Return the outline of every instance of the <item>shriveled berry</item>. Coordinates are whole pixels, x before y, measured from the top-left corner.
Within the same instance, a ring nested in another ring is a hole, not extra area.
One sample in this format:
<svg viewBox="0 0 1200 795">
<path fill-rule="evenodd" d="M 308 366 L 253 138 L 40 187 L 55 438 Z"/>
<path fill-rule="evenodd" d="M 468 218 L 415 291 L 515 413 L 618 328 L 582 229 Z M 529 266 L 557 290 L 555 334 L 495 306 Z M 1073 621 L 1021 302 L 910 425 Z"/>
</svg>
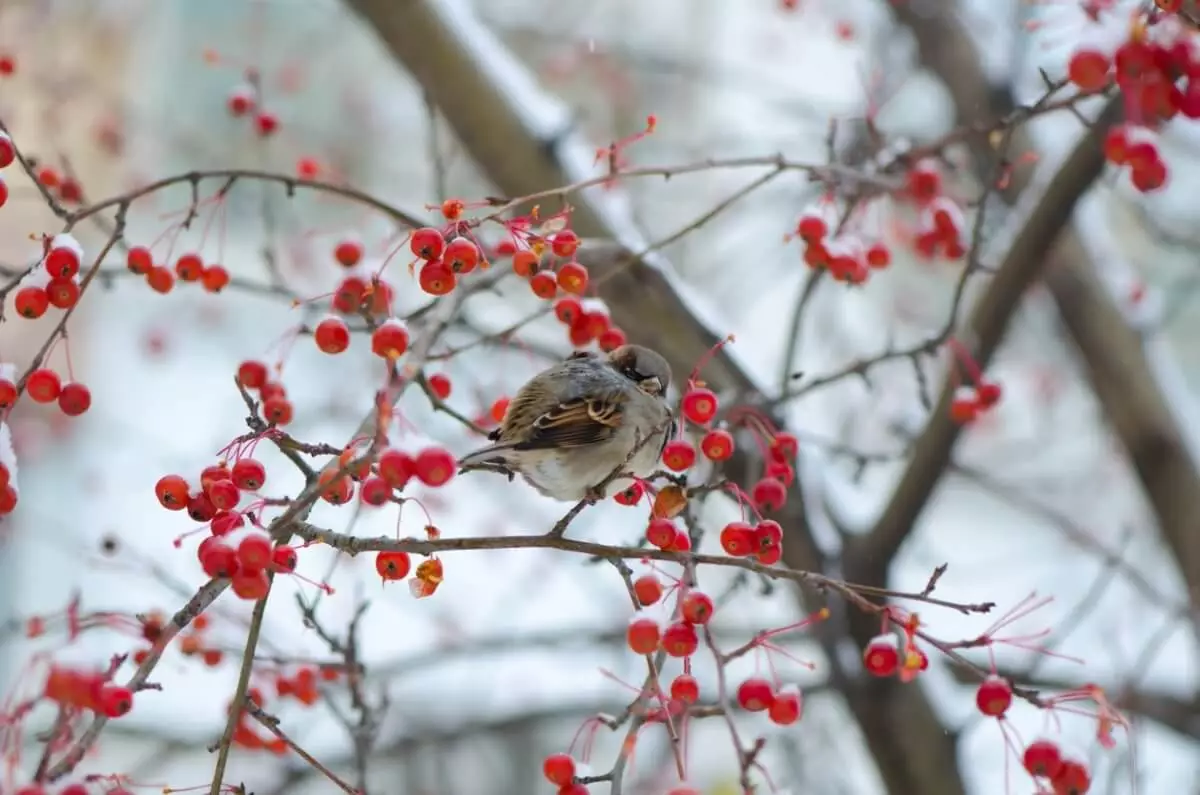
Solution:
<svg viewBox="0 0 1200 795">
<path fill-rule="evenodd" d="M 637 504 L 641 499 L 644 494 L 644 488 L 640 483 L 635 481 L 632 485 L 614 495 L 613 499 L 619 504 L 626 506 L 632 506 Z"/>
</svg>

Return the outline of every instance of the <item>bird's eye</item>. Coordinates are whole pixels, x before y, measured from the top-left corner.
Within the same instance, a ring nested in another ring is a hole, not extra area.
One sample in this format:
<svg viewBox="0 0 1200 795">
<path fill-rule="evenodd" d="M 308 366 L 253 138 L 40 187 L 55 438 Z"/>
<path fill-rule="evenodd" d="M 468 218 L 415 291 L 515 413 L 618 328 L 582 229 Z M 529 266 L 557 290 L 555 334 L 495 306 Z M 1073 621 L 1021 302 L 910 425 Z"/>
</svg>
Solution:
<svg viewBox="0 0 1200 795">
<path fill-rule="evenodd" d="M 656 395 L 662 393 L 662 385 L 661 380 L 657 377 L 649 377 L 638 380 L 638 385 L 641 390 L 652 395 Z"/>
</svg>

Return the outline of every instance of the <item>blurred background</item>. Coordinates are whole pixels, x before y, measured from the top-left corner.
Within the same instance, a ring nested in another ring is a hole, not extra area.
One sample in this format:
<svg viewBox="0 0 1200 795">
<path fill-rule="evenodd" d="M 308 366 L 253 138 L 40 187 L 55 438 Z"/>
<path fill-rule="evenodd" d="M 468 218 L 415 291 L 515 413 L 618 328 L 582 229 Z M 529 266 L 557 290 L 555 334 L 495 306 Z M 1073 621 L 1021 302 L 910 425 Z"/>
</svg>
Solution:
<svg viewBox="0 0 1200 795">
<path fill-rule="evenodd" d="M 955 127 L 1036 101 L 1083 38 L 1120 35 L 1133 3 L 1117 3 L 1097 28 L 1080 2 L 815 0 L 609 2 L 307 0 L 30 0 L 0 3 L 0 52 L 16 64 L 0 81 L 0 118 L 24 150 L 78 178 L 88 203 L 180 171 L 237 168 L 296 174 L 300 162 L 421 217 L 445 198 L 516 194 L 501 130 L 487 125 L 496 102 L 514 109 L 548 152 L 568 138 L 584 147 L 574 178 L 591 177 L 591 150 L 640 132 L 653 114 L 656 131 L 622 151 L 633 169 L 779 154 L 795 161 L 861 164 L 872 143 L 867 114 L 889 141 L 932 142 Z M 805 717 L 790 728 L 739 715 L 744 737 L 765 736 L 763 791 L 834 795 L 985 795 L 1032 791 L 1012 748 L 1048 732 L 1091 765 L 1094 794 L 1200 792 L 1200 707 L 1196 618 L 1200 557 L 1194 556 L 1196 475 L 1200 237 L 1200 126 L 1185 120 L 1166 124 L 1159 144 L 1172 174 L 1165 190 L 1143 197 L 1116 173 L 1094 180 L 1048 257 L 1095 281 L 1033 281 L 1012 313 L 988 375 L 1005 389 L 1001 405 L 963 433 L 950 464 L 924 474 L 934 492 L 881 572 L 893 589 L 920 592 L 936 565 L 949 564 L 936 593 L 951 602 L 995 601 L 1001 614 L 1035 592 L 1054 601 L 1008 630 L 1051 645 L 1054 656 L 997 646 L 999 668 L 1047 693 L 1099 682 L 1131 721 L 1112 751 L 1097 747 L 1095 719 L 1015 706 L 1007 719 L 1016 741 L 974 709 L 975 681 L 936 655 L 918 682 L 884 691 L 863 683 L 857 631 L 781 642 L 799 662 L 778 671 L 806 692 Z M 157 295 L 119 274 L 105 279 L 70 325 L 71 367 L 93 392 L 93 409 L 77 420 L 22 405 L 9 420 L 20 463 L 21 507 L 0 525 L 0 667 L 8 694 L 35 686 L 37 654 L 94 664 L 138 646 L 127 627 L 24 639 L 30 617 L 61 615 L 75 595 L 86 612 L 173 613 L 204 579 L 189 545 L 171 545 L 192 523 L 157 506 L 152 486 L 163 473 L 195 473 L 245 429 L 245 407 L 229 379 L 242 359 L 288 357 L 284 376 L 297 411 L 296 438 L 341 444 L 370 407 L 379 374 L 368 355 L 325 356 L 293 332 L 302 314 L 290 301 L 328 294 L 339 280 L 329 251 L 349 234 L 379 263 L 397 240 L 393 229 L 353 204 L 246 182 L 171 245 L 222 262 L 237 282 L 269 288 Z M 543 756 L 566 749 L 595 713 L 621 713 L 644 679 L 644 663 L 623 646 L 629 599 L 615 571 L 557 551 L 519 550 L 446 555 L 446 581 L 433 598 L 415 600 L 403 585 L 381 586 L 369 556 L 342 559 L 319 547 L 300 555 L 300 572 L 337 589 L 330 597 L 290 577 L 276 588 L 266 613 L 256 680 L 288 734 L 329 767 L 354 778 L 356 710 L 339 684 L 312 706 L 274 697 L 276 673 L 337 658 L 302 617 L 297 596 L 338 636 L 365 603 L 358 630 L 371 718 L 370 793 L 527 795 L 552 791 L 539 772 Z M 795 371 L 820 376 L 938 333 L 948 317 L 963 265 L 912 256 L 890 212 L 867 214 L 869 232 L 895 241 L 893 265 L 860 289 L 811 279 L 789 232 L 821 193 L 798 173 L 782 174 L 662 248 L 690 302 L 764 396 L 787 391 Z M 919 366 L 902 357 L 781 404 L 800 445 L 805 534 L 829 574 L 857 579 L 840 551 L 870 532 L 907 472 L 946 361 Z M 212 608 L 205 642 L 226 654 L 215 666 L 170 650 L 131 714 L 108 726 L 82 770 L 128 775 L 135 791 L 208 786 L 251 608 L 227 594 Z M 721 205 L 769 169 L 732 168 L 627 180 L 591 194 L 628 241 L 662 241 Z M 546 318 L 523 327 L 518 345 L 486 342 L 432 368 L 452 378 L 451 405 L 474 418 L 570 347 L 560 324 Z M 541 532 L 565 511 L 520 484 L 478 473 L 420 496 L 442 533 L 457 536 Z M 792 624 L 811 611 L 794 589 L 711 570 L 700 577 L 708 593 L 728 595 L 713 622 L 722 645 L 739 646 L 760 629 Z M 11 196 L 0 215 L 0 264 L 19 270 L 38 255 L 33 235 L 59 228 L 32 184 L 6 170 Z M 235 751 L 227 778 L 258 794 L 331 792 L 331 785 L 295 755 Z M 692 782 L 710 795 L 739 793 L 730 728 L 720 719 L 693 721 L 686 738 Z M 518 281 L 469 303 L 446 339 L 462 346 L 529 316 L 541 303 Z M 397 505 L 372 511 L 319 506 L 314 523 L 363 535 L 420 533 L 427 519 Z M 477 440 L 417 394 L 401 403 L 412 449 L 438 442 L 461 454 Z M 665 732 L 653 726 L 641 732 L 625 792 L 661 795 L 675 773 Z M 151 244 L 188 208 L 186 184 L 133 205 L 126 239 Z M 1065 110 L 1027 125 L 1038 177 L 1077 144 L 1082 125 Z M 643 514 L 607 503 L 583 513 L 571 534 L 611 543 L 637 543 Z M 56 314 L 0 325 L 0 355 L 23 368 L 54 326 Z M 953 641 L 980 635 L 993 620 L 925 606 L 920 617 L 934 636 Z M 226 107 L 251 78 L 279 128 L 266 139 Z M 471 97 L 474 80 L 435 79 L 455 46 L 506 91 Z M 980 192 L 967 152 L 950 152 L 951 192 L 968 202 Z M 1021 219 L 998 204 L 986 220 L 988 264 Z M 625 734 L 598 729 L 591 755 L 596 773 L 607 772 Z M 296 494 L 303 480 L 285 465 L 270 469 L 274 493 Z M 459 38 L 414 46 L 431 14 Z M 630 338 L 653 345 L 668 323 L 647 316 Z M 704 512 L 715 528 L 736 512 L 716 500 Z M 92 253 L 106 236 L 91 226 L 78 235 Z M 416 287 L 396 298 L 402 311 L 422 303 Z M 753 654 L 730 667 L 733 678 L 754 672 Z M 494 130 L 496 159 L 477 161 Z"/>
</svg>

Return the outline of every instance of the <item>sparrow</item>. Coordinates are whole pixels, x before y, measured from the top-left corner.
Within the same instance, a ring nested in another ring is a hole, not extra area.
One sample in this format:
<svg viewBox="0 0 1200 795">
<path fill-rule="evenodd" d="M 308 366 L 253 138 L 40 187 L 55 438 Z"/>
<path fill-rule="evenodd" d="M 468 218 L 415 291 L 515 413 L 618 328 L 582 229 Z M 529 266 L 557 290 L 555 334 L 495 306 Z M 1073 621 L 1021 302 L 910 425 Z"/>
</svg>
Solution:
<svg viewBox="0 0 1200 795">
<path fill-rule="evenodd" d="M 500 472 L 512 479 L 516 473 L 543 495 L 562 501 L 596 501 L 630 487 L 635 479 L 651 475 L 675 429 L 673 415 L 665 397 L 671 378 L 670 366 L 660 354 L 639 345 L 624 345 L 604 356 L 591 352 L 577 352 L 531 379 L 512 398 L 501 425 L 487 437 L 494 443 L 460 459 L 460 471 L 483 470 Z M 601 484 L 622 466 L 621 475 L 601 488 Z"/>
</svg>

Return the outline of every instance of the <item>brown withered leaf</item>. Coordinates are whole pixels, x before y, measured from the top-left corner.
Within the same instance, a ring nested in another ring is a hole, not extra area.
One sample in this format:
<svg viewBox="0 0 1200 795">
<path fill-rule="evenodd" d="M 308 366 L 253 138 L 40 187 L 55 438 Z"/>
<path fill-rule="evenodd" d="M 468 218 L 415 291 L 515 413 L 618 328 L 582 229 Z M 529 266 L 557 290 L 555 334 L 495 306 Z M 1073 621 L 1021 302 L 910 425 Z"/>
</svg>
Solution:
<svg viewBox="0 0 1200 795">
<path fill-rule="evenodd" d="M 679 515 L 687 505 L 687 497 L 682 487 L 671 485 L 661 489 L 655 497 L 652 509 L 652 517 L 657 518 L 671 519 Z"/>
</svg>

